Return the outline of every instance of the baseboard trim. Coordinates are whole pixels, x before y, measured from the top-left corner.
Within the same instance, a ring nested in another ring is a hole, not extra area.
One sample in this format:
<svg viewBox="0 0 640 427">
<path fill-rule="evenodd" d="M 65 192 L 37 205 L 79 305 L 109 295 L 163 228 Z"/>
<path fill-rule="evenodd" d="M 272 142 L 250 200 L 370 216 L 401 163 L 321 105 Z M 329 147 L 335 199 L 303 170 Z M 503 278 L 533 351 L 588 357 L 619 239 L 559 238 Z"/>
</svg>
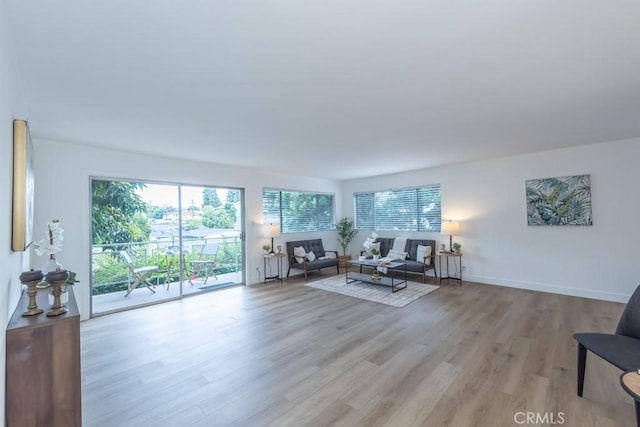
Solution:
<svg viewBox="0 0 640 427">
<path fill-rule="evenodd" d="M 572 296 L 615 302 L 626 303 L 632 295 L 609 292 L 552 285 L 540 283 L 519 281 L 475 276 L 469 275 L 465 275 L 463 279 L 484 284 L 493 285 L 544 292 Z"/>
</svg>

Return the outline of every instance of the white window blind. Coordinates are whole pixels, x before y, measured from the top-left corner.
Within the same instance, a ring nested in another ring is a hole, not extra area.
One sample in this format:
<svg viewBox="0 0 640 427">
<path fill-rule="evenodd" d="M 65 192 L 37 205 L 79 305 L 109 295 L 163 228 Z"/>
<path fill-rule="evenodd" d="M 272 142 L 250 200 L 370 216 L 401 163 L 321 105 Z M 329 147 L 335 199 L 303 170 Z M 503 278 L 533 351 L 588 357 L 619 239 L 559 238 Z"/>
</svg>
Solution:
<svg viewBox="0 0 640 427">
<path fill-rule="evenodd" d="M 263 213 L 265 223 L 280 223 L 282 233 L 328 230 L 333 229 L 334 219 L 334 196 L 331 194 L 288 191 L 272 189 L 263 189 Z"/>
<path fill-rule="evenodd" d="M 440 232 L 441 216 L 441 201 L 440 184 L 420 187 L 374 192 L 354 193 L 356 224 L 356 229 L 371 230 L 433 231 Z"/>
</svg>

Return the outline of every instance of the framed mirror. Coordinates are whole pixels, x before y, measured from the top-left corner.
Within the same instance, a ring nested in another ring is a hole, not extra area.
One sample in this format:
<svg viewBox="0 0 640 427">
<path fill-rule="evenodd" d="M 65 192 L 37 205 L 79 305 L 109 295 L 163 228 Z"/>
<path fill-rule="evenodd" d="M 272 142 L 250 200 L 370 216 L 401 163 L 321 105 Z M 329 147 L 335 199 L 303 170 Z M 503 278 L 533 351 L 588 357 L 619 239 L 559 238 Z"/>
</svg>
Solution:
<svg viewBox="0 0 640 427">
<path fill-rule="evenodd" d="M 13 199 L 12 222 L 12 249 L 15 251 L 25 251 L 32 242 L 33 216 L 34 190 L 34 178 L 32 164 L 32 146 L 27 122 L 24 120 L 14 120 L 13 125 Z"/>
</svg>

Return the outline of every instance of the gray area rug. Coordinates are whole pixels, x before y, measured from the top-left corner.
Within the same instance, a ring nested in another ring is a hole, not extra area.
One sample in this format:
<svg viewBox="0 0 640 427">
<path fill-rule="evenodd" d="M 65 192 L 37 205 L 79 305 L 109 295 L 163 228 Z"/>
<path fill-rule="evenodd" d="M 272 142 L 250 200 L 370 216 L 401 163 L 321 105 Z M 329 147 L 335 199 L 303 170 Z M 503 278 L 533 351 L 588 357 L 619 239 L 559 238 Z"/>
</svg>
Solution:
<svg viewBox="0 0 640 427">
<path fill-rule="evenodd" d="M 369 284 L 357 281 L 346 285 L 344 275 L 340 275 L 304 284 L 307 286 L 375 302 L 397 307 L 403 307 L 423 296 L 439 288 L 439 286 L 425 284 L 409 281 L 406 288 L 393 293 L 390 287 Z"/>
</svg>

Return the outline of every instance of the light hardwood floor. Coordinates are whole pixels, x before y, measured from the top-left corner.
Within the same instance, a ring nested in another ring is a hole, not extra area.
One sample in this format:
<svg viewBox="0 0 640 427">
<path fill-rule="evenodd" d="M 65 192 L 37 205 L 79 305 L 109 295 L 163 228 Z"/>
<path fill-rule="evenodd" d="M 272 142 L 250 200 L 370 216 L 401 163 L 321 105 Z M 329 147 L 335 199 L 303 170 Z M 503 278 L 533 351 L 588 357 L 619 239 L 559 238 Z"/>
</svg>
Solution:
<svg viewBox="0 0 640 427">
<path fill-rule="evenodd" d="M 619 387 L 620 371 L 589 353 L 583 399 L 576 396 L 576 344 L 571 335 L 579 331 L 613 331 L 624 305 L 620 304 L 471 283 L 445 285 L 404 308 L 399 309 L 306 287 L 298 278 L 287 282 L 229 289 L 159 305 L 82 322 L 83 425 L 87 426 L 456 426 L 516 426 L 529 411 L 546 418 L 546 425 L 585 426 L 635 426 L 633 401 Z M 311 280 L 329 276 L 313 274 Z"/>
</svg>

